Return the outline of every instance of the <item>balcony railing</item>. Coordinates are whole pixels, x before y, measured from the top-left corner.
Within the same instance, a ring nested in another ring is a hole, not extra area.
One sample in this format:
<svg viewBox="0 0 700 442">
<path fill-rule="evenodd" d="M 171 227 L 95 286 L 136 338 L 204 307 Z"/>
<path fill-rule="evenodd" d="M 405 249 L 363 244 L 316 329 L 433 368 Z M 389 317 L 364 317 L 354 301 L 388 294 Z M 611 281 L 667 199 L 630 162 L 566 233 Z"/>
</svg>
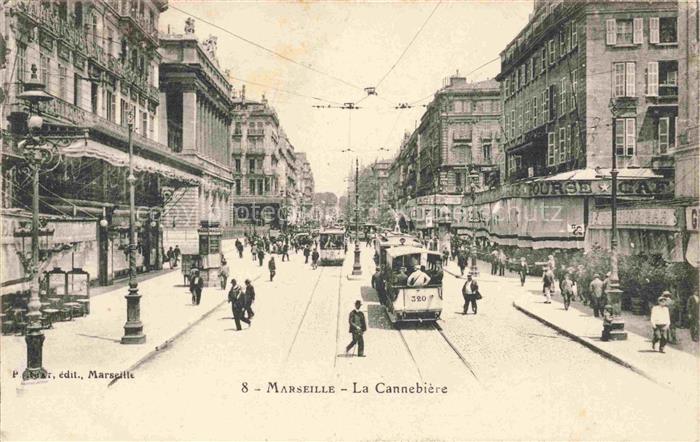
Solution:
<svg viewBox="0 0 700 442">
<path fill-rule="evenodd" d="M 139 88 L 154 102 L 159 102 L 159 91 L 157 87 L 148 84 L 148 80 L 141 73 L 132 69 L 126 64 L 109 54 L 95 41 L 91 41 L 86 37 L 86 33 L 72 23 L 59 17 L 54 8 L 46 7 L 37 1 L 18 2 L 17 7 L 18 13 L 23 14 L 38 24 L 46 31 L 52 34 L 69 46 L 105 69 L 109 70 L 133 85 Z M 157 30 L 154 36 L 157 40 Z"/>
<path fill-rule="evenodd" d="M 264 130 L 262 129 L 248 129 L 247 134 L 247 136 L 264 136 Z"/>
<path fill-rule="evenodd" d="M 158 32 L 153 23 L 144 15 L 136 9 L 130 7 L 132 3 L 128 2 L 122 2 L 120 6 L 119 11 L 122 20 L 130 21 L 141 33 L 157 45 L 158 41 Z"/>
<path fill-rule="evenodd" d="M 40 111 L 46 114 L 71 123 L 77 126 L 92 129 L 124 141 L 128 140 L 128 131 L 127 127 L 123 126 L 80 108 L 59 98 L 55 98 L 54 100 L 40 104 Z M 168 150 L 166 146 L 153 140 L 149 139 L 132 130 L 132 137 L 137 144 L 157 150 Z"/>
</svg>

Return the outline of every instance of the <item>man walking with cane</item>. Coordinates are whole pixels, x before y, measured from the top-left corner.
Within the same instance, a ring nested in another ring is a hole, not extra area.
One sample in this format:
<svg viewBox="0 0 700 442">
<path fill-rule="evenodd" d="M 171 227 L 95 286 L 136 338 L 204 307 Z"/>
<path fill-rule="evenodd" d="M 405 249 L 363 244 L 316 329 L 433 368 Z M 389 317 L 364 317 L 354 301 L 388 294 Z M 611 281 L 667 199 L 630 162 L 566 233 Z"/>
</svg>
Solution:
<svg viewBox="0 0 700 442">
<path fill-rule="evenodd" d="M 350 312 L 349 317 L 349 331 L 352 335 L 352 341 L 346 348 L 346 354 L 349 354 L 350 350 L 357 344 L 358 348 L 358 357 L 364 357 L 364 345 L 363 334 L 367 329 L 365 317 L 364 313 L 360 309 L 362 304 L 360 300 L 355 301 L 355 309 Z"/>
</svg>

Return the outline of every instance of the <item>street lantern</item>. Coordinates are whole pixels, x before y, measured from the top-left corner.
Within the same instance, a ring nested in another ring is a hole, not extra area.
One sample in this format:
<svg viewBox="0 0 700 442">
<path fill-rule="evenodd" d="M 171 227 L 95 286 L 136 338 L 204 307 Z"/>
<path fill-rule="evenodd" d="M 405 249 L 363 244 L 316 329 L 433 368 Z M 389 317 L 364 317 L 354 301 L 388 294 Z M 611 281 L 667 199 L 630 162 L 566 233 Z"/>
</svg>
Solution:
<svg viewBox="0 0 700 442">
<path fill-rule="evenodd" d="M 620 290 L 618 264 L 618 250 L 617 207 L 617 179 L 619 172 L 617 168 L 616 135 L 617 126 L 616 121 L 618 114 L 618 109 L 615 101 L 611 99 L 609 105 L 612 115 L 612 140 L 611 145 L 612 161 L 610 174 L 611 180 L 611 269 L 608 286 L 606 292 L 609 304 L 613 307 L 613 316 L 611 321 L 610 340 L 627 340 L 627 334 L 624 330 L 624 321 L 621 315 L 621 302 L 622 290 Z"/>
<path fill-rule="evenodd" d="M 146 336 L 143 332 L 143 325 L 140 319 L 140 300 L 141 296 L 138 291 L 138 285 L 136 279 L 136 257 L 135 255 L 137 247 L 136 234 L 136 228 L 141 226 L 136 220 L 135 195 L 135 184 L 137 179 L 134 174 L 133 159 L 133 141 L 132 136 L 134 121 L 134 114 L 133 109 L 129 109 L 127 121 L 128 135 L 129 157 L 129 174 L 127 180 L 129 184 L 129 191 L 130 203 L 129 210 L 130 214 L 129 225 L 129 243 L 128 247 L 129 259 L 129 283 L 128 294 L 124 296 L 127 301 L 127 320 L 124 326 L 124 334 L 121 339 L 121 344 L 141 344 L 146 342 Z"/>
<path fill-rule="evenodd" d="M 470 197 L 470 209 L 468 221 L 472 235 L 470 248 L 471 260 L 470 273 L 475 277 L 479 275 L 476 256 L 477 252 L 476 247 L 476 227 L 474 224 L 476 216 L 476 210 L 475 206 L 476 192 L 480 176 L 474 166 L 470 165 L 468 168 L 468 175 L 467 175 Z"/>
</svg>

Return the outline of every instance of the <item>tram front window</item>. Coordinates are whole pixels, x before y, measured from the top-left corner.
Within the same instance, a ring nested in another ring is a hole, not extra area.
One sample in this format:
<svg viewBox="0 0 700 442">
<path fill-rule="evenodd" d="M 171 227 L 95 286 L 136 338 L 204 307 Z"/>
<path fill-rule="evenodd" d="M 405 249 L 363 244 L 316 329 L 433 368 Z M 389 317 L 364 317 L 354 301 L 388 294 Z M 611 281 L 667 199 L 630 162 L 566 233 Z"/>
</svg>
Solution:
<svg viewBox="0 0 700 442">
<path fill-rule="evenodd" d="M 321 243 L 323 249 L 342 249 L 344 246 L 343 235 L 321 235 L 321 239 L 320 243 Z"/>
</svg>

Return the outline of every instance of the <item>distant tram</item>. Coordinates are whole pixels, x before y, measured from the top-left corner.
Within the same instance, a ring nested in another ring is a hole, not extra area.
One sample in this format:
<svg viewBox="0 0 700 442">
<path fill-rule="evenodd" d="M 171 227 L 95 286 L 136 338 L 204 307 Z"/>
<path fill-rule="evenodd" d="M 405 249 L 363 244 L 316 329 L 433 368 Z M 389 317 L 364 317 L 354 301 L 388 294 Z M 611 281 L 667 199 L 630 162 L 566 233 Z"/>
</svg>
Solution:
<svg viewBox="0 0 700 442">
<path fill-rule="evenodd" d="M 332 228 L 321 230 L 319 234 L 319 243 L 320 265 L 325 266 L 342 266 L 345 256 L 344 247 L 345 233 L 344 229 Z"/>
<path fill-rule="evenodd" d="M 384 261 L 380 271 L 380 276 L 376 282 L 377 289 L 381 303 L 383 304 L 392 323 L 434 321 L 440 318 L 443 301 L 442 285 L 443 275 L 441 254 L 415 245 L 402 245 L 395 247 L 389 247 L 384 252 Z M 412 280 L 411 275 L 422 267 L 426 268 L 423 280 L 416 283 Z M 405 274 L 400 272 L 405 267 Z"/>
</svg>

